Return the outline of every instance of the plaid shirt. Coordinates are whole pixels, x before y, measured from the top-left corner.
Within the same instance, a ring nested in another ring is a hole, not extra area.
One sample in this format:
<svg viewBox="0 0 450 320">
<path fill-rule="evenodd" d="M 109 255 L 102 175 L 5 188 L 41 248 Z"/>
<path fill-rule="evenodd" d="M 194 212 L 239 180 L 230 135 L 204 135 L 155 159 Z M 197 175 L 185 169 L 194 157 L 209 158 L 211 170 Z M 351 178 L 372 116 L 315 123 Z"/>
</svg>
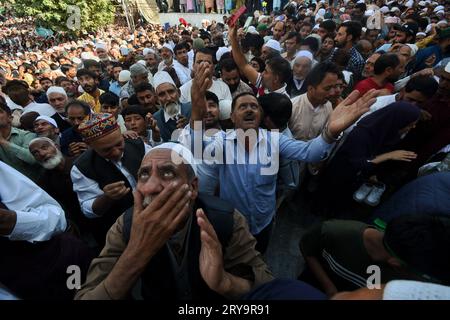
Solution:
<svg viewBox="0 0 450 320">
<path fill-rule="evenodd" d="M 364 67 L 365 63 L 364 59 L 354 46 L 349 50 L 348 54 L 350 57 L 349 61 L 345 69 L 345 70 L 349 71 L 353 73 L 353 76 L 356 81 L 360 80 L 362 78 L 362 74 Z M 332 61 L 337 50 L 338 50 L 336 47 L 330 56 L 327 60 L 328 61 Z"/>
</svg>

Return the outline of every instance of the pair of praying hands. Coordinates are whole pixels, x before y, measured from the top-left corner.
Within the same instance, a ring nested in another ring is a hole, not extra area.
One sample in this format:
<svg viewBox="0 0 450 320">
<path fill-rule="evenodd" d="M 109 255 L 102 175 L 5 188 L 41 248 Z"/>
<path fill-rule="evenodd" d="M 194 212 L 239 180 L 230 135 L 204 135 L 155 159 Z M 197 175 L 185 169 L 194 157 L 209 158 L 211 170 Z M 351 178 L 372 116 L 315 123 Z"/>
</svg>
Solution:
<svg viewBox="0 0 450 320">
<path fill-rule="evenodd" d="M 190 203 L 192 199 L 192 192 L 186 184 L 182 185 L 175 182 L 163 189 L 145 208 L 143 204 L 143 195 L 138 191 L 134 191 L 134 204 L 133 221 L 131 230 L 129 246 L 134 246 L 141 252 L 145 252 L 150 255 L 149 259 L 159 250 L 180 227 L 187 219 L 189 214 L 193 214 Z M 200 229 L 201 245 L 201 249 L 199 257 L 199 264 L 200 272 L 204 280 L 211 289 L 221 294 L 226 294 L 230 289 L 230 275 L 224 269 L 222 248 L 221 244 L 213 227 L 202 209 L 197 209 L 194 217 Z"/>
</svg>

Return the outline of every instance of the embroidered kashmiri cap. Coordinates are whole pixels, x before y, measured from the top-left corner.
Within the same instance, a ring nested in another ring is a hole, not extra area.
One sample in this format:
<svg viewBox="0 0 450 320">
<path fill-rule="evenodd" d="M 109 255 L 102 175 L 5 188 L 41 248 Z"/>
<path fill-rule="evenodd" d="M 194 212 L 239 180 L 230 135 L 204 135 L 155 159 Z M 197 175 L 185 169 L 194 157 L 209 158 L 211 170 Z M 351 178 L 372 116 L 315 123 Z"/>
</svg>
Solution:
<svg viewBox="0 0 450 320">
<path fill-rule="evenodd" d="M 118 125 L 114 115 L 105 113 L 98 113 L 96 114 L 92 114 L 89 118 L 82 121 L 79 126 L 78 130 L 84 139 L 87 143 L 91 142 L 107 135 L 119 129 L 119 125 Z"/>
</svg>

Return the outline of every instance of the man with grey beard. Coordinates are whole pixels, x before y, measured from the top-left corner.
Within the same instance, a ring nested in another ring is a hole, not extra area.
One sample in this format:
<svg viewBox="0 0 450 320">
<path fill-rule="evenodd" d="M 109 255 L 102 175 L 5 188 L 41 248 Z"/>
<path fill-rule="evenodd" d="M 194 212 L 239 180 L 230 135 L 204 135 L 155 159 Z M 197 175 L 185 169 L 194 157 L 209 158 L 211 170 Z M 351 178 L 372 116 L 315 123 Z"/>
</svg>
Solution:
<svg viewBox="0 0 450 320">
<path fill-rule="evenodd" d="M 70 172 L 73 166 L 73 162 L 70 158 L 66 158 L 58 148 L 54 141 L 46 137 L 39 137 L 30 141 L 29 150 L 38 163 L 46 170 L 38 181 L 38 185 L 57 201 L 65 211 L 66 218 L 80 227 L 84 225 L 86 219 L 82 214 L 76 193 L 73 190 L 73 184 L 70 177 Z"/>
<path fill-rule="evenodd" d="M 191 103 L 180 103 L 180 92 L 170 75 L 164 71 L 158 71 L 154 77 L 154 85 L 157 97 L 162 108 L 153 115 L 154 119 L 156 119 L 160 131 L 161 137 L 164 142 L 170 141 L 174 130 L 183 128 L 187 125 L 191 115 Z"/>
</svg>

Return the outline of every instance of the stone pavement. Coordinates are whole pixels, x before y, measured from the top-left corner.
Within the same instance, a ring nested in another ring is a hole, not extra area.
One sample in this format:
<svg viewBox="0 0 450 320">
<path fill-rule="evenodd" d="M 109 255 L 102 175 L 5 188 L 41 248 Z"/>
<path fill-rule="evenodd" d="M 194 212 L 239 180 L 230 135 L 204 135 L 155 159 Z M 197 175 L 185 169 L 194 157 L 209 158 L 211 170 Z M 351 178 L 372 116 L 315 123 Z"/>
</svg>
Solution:
<svg viewBox="0 0 450 320">
<path fill-rule="evenodd" d="M 299 241 L 307 228 L 321 219 L 311 214 L 308 201 L 307 196 L 304 192 L 298 192 L 292 198 L 292 200 L 286 201 L 282 204 L 278 211 L 271 239 L 265 255 L 265 259 L 275 277 L 296 279 L 304 267 L 304 262 L 299 249 Z"/>
</svg>

